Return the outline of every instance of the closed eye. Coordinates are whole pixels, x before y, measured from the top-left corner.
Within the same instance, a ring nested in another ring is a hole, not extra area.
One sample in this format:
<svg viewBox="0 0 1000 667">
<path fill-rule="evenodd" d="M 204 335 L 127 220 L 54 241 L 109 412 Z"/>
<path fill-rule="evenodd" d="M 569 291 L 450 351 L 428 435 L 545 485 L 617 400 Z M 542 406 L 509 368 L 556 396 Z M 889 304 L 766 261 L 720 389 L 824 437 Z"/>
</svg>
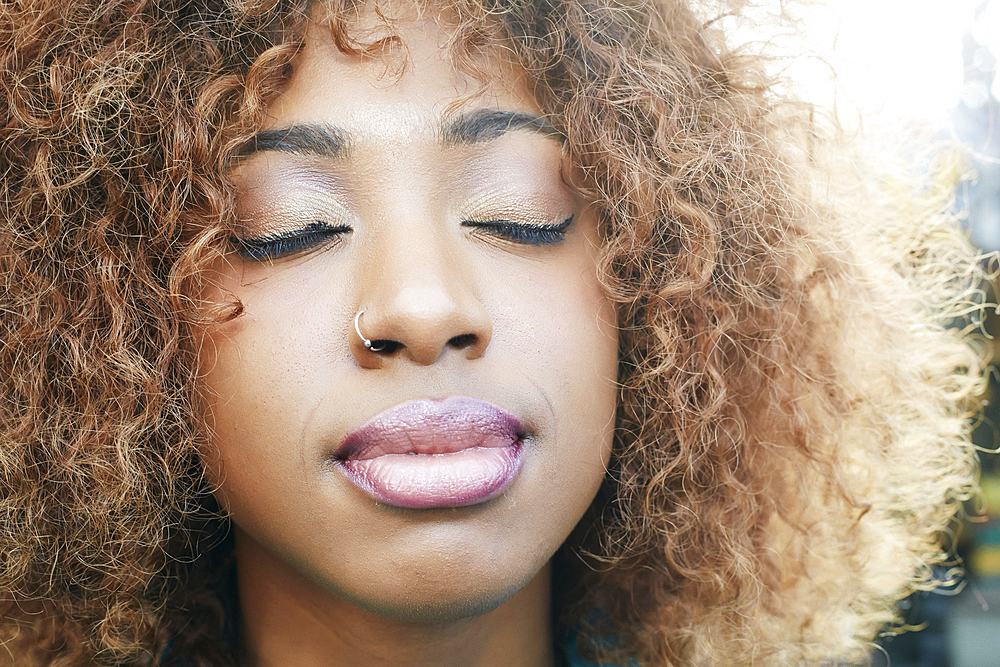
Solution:
<svg viewBox="0 0 1000 667">
<path fill-rule="evenodd" d="M 352 231 L 351 227 L 346 225 L 333 226 L 326 223 L 317 221 L 297 230 L 253 238 L 230 237 L 230 242 L 241 257 L 252 260 L 276 259 L 306 251 L 335 240 Z"/>
<path fill-rule="evenodd" d="M 558 244 L 565 240 L 566 232 L 573 220 L 572 215 L 561 223 L 555 224 L 531 224 L 502 219 L 476 220 L 462 220 L 461 225 L 513 243 L 538 246 Z"/>
</svg>

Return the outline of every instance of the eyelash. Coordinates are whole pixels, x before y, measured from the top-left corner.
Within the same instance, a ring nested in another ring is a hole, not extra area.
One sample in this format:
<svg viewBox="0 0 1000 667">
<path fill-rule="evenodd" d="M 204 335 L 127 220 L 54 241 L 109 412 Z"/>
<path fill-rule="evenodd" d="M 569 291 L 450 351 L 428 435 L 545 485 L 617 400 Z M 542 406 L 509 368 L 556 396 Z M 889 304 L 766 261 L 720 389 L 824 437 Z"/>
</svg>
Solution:
<svg viewBox="0 0 1000 667">
<path fill-rule="evenodd" d="M 503 219 L 483 220 L 462 220 L 460 225 L 482 231 L 487 234 L 519 244 L 539 246 L 558 244 L 565 240 L 566 231 L 573 221 L 572 215 L 561 223 L 555 224 L 525 224 Z"/>
<path fill-rule="evenodd" d="M 284 256 L 304 251 L 341 236 L 352 231 L 351 227 L 344 225 L 332 226 L 322 222 L 314 222 L 298 230 L 255 238 L 243 239 L 235 236 L 230 239 L 238 254 L 243 258 L 252 260 L 277 259 Z"/>
<path fill-rule="evenodd" d="M 345 225 L 333 226 L 320 222 L 314 222 L 301 229 L 268 236 L 246 239 L 233 236 L 230 240 L 239 255 L 245 259 L 254 260 L 276 259 L 307 250 L 352 231 L 351 227 Z M 480 230 L 487 234 L 519 244 L 541 246 L 558 244 L 565 240 L 566 231 L 574 219 L 572 215 L 560 224 L 525 224 L 502 219 L 484 220 L 461 220 L 461 226 Z"/>
</svg>

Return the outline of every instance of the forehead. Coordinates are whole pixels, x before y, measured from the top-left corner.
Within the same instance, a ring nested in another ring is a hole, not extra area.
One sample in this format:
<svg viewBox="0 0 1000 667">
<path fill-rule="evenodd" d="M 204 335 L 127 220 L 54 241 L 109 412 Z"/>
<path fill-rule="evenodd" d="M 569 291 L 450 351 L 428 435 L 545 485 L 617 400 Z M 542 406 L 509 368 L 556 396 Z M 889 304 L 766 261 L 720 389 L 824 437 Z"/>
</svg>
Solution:
<svg viewBox="0 0 1000 667">
<path fill-rule="evenodd" d="M 328 28 L 313 22 L 306 31 L 304 48 L 293 62 L 292 76 L 283 94 L 274 101 L 269 110 L 269 128 L 293 124 L 320 124 L 334 122 L 361 138 L 367 135 L 378 137 L 380 141 L 400 139 L 439 128 L 452 116 L 470 108 L 501 109 L 539 115 L 538 105 L 530 93 L 526 73 L 498 54 L 481 53 L 473 63 L 476 73 L 456 66 L 452 53 L 453 29 L 442 21 L 417 14 L 414 10 L 399 10 L 400 16 L 385 20 L 362 17 L 351 29 L 361 42 L 382 45 L 363 55 L 344 53 L 337 47 Z"/>
</svg>

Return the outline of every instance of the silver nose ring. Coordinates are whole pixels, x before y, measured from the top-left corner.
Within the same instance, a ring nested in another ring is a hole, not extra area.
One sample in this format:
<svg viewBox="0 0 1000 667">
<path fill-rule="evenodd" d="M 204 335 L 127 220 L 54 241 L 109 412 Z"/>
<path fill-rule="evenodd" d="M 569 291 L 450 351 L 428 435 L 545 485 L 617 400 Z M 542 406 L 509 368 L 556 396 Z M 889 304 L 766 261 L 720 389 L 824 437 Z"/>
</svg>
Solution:
<svg viewBox="0 0 1000 667">
<path fill-rule="evenodd" d="M 356 314 L 354 321 L 354 327 L 357 334 L 363 343 L 365 347 L 373 352 L 379 352 L 385 349 L 385 345 L 374 346 L 372 341 L 364 336 L 360 330 L 359 323 L 361 317 L 366 311 L 365 307 Z"/>
</svg>

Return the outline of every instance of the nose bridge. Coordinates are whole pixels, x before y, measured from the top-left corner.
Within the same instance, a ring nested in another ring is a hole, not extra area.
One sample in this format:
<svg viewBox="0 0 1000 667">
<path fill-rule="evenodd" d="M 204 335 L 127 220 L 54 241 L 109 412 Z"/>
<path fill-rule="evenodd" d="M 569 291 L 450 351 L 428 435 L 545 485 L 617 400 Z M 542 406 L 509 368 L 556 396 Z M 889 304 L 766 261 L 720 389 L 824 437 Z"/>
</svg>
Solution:
<svg viewBox="0 0 1000 667">
<path fill-rule="evenodd" d="M 434 363 L 449 347 L 465 351 L 467 357 L 477 356 L 485 350 L 491 336 L 491 323 L 478 297 L 465 263 L 433 213 L 425 211 L 407 220 L 401 217 L 380 226 L 373 235 L 369 266 L 362 277 L 362 293 L 367 295 L 365 306 L 366 337 L 399 342 L 402 354 L 423 365 Z"/>
<path fill-rule="evenodd" d="M 405 231 L 394 225 L 383 234 L 375 260 L 379 264 L 376 289 L 380 294 L 378 298 L 387 315 L 391 312 L 397 313 L 397 317 L 415 318 L 419 320 L 431 320 L 446 316 L 448 312 L 458 307 L 464 280 L 456 258 L 452 257 L 447 244 L 430 230 L 422 230 L 416 225 L 407 225 L 411 228 Z"/>
</svg>

